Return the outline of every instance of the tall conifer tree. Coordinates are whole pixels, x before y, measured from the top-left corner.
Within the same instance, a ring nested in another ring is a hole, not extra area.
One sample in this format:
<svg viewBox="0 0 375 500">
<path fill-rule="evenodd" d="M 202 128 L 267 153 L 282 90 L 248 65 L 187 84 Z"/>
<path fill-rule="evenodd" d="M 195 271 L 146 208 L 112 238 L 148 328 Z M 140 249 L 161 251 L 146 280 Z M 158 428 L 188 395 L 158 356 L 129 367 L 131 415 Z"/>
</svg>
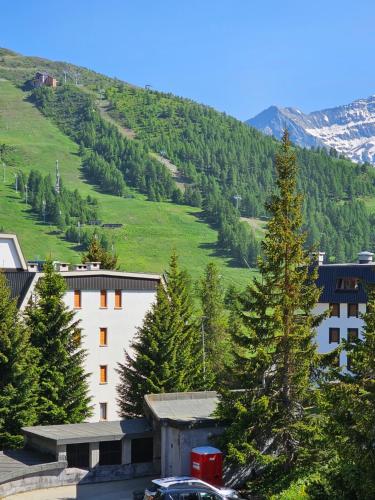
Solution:
<svg viewBox="0 0 375 500">
<path fill-rule="evenodd" d="M 22 426 L 33 425 L 37 420 L 38 362 L 38 351 L 30 346 L 29 331 L 21 320 L 17 309 L 16 300 L 11 299 L 10 290 L 7 285 L 5 276 L 0 271 L 0 449 L 5 448 L 22 446 L 23 440 L 20 430 Z"/>
<path fill-rule="evenodd" d="M 137 417 L 143 414 L 143 401 L 144 395 L 149 393 L 180 392 L 203 389 L 203 361 L 199 326 L 196 322 L 188 277 L 185 271 L 179 269 L 177 256 L 173 254 L 171 258 L 169 269 L 166 274 L 166 283 L 159 286 L 157 293 L 156 301 L 148 313 L 131 346 L 131 352 L 125 352 L 125 360 L 123 364 L 119 364 L 118 371 L 120 378 L 120 382 L 117 388 L 120 415 L 125 418 Z M 212 384 L 212 378 L 207 370 L 206 377 L 207 384 Z"/>
<path fill-rule="evenodd" d="M 228 359 L 229 344 L 228 337 L 228 323 L 227 316 L 225 312 L 224 293 L 220 279 L 219 271 L 215 263 L 209 263 L 199 284 L 198 288 L 201 304 L 202 317 L 201 319 L 205 337 L 206 358 L 211 371 L 215 374 L 216 382 L 220 382 L 223 378 L 225 370 L 225 366 Z"/>
<path fill-rule="evenodd" d="M 263 256 L 259 263 L 260 278 L 255 278 L 242 299 L 241 325 L 233 336 L 235 359 L 234 364 L 238 386 L 244 392 L 224 393 L 219 406 L 219 415 L 231 423 L 224 437 L 229 461 L 245 464 L 255 463 L 255 470 L 263 469 L 263 488 L 267 490 L 267 479 L 272 475 L 272 483 L 276 483 L 278 475 L 286 479 L 293 468 L 305 456 L 306 444 L 314 428 L 307 406 L 311 403 L 312 392 L 310 382 L 311 371 L 316 361 L 316 350 L 314 340 L 314 327 L 320 319 L 313 316 L 312 309 L 319 298 L 319 291 L 315 285 L 316 270 L 304 249 L 305 235 L 301 230 L 302 224 L 301 208 L 302 196 L 296 192 L 297 178 L 297 168 L 295 155 L 286 130 L 275 162 L 277 192 L 273 195 L 267 208 L 271 216 L 262 246 Z"/>
<path fill-rule="evenodd" d="M 30 304 L 26 310 L 26 318 L 31 331 L 31 342 L 38 349 L 40 358 L 39 363 L 40 376 L 39 391 L 39 424 L 57 424 L 81 422 L 91 415 L 88 381 L 89 374 L 85 373 L 83 365 L 86 354 L 80 346 L 81 329 L 79 327 L 79 321 L 74 319 L 74 312 L 65 305 L 63 297 L 67 287 L 64 278 L 55 272 L 51 260 L 44 265 L 44 275 L 39 280 L 35 288 L 36 296 L 35 303 Z"/>
</svg>

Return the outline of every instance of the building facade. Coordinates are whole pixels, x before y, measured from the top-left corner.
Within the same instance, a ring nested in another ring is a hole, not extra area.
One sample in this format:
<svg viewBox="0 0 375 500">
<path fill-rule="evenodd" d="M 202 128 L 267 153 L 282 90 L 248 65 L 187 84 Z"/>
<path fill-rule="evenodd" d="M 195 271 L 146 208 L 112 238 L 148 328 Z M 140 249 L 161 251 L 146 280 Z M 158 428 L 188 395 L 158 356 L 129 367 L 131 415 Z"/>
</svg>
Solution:
<svg viewBox="0 0 375 500">
<path fill-rule="evenodd" d="M 323 260 L 324 254 L 319 255 L 318 279 L 317 284 L 322 290 L 318 304 L 315 306 L 314 313 L 318 315 L 326 313 L 326 317 L 317 328 L 317 337 L 318 349 L 320 353 L 328 353 L 338 346 L 343 339 L 350 341 L 361 337 L 364 323 L 362 316 L 366 311 L 367 297 L 366 286 L 375 285 L 375 265 L 373 261 L 373 254 L 369 252 L 360 252 L 358 256 L 358 262 L 345 264 L 324 264 Z M 350 361 L 346 352 L 342 351 L 337 361 L 339 365 L 350 369 Z"/>
<path fill-rule="evenodd" d="M 119 379 L 116 369 L 119 362 L 124 362 L 124 350 L 130 352 L 130 345 L 147 312 L 155 300 L 157 288 L 161 280 L 160 275 L 101 270 L 99 263 L 78 264 L 73 272 L 69 270 L 69 264 L 56 262 L 55 267 L 65 279 L 68 288 L 63 300 L 67 306 L 75 311 L 75 317 L 80 320 L 82 331 L 81 345 L 86 351 L 85 368 L 89 375 L 89 385 L 93 408 L 93 415 L 89 421 L 94 422 L 102 420 L 115 420 L 119 419 L 116 389 Z M 12 296 L 17 299 L 19 308 L 23 310 L 32 297 L 35 285 L 42 275 L 40 271 L 40 263 L 26 263 L 15 235 L 0 234 L 0 267 L 4 272 L 11 290 Z"/>
</svg>

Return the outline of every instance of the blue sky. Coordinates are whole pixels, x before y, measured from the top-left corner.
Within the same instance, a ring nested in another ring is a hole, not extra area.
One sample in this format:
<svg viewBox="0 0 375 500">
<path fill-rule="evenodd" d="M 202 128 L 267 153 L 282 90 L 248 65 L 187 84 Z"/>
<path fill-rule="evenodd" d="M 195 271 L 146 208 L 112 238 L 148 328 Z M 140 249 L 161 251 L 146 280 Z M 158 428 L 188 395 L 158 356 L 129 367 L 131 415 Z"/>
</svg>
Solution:
<svg viewBox="0 0 375 500">
<path fill-rule="evenodd" d="M 371 0 L 299 0 L 104 0 L 0 0 L 0 45 L 28 55 L 34 55 L 76 63 L 139 85 L 151 84 L 155 89 L 171 92 L 211 105 L 241 119 L 247 119 L 272 104 L 298 107 L 304 111 L 311 111 L 349 102 L 375 93 L 375 2 Z"/>
</svg>

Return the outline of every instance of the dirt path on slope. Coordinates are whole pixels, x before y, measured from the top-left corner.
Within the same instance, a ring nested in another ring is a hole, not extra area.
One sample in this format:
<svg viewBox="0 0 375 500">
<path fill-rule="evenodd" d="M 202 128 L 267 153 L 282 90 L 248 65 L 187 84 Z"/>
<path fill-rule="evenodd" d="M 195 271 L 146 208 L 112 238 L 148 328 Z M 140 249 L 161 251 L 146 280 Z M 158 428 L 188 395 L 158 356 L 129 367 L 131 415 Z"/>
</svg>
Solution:
<svg viewBox="0 0 375 500">
<path fill-rule="evenodd" d="M 110 102 L 106 100 L 102 99 L 103 100 L 97 100 L 97 104 L 101 117 L 108 122 L 115 126 L 120 133 L 122 135 L 128 139 L 132 140 L 136 139 L 136 134 L 133 130 L 123 126 L 116 121 L 109 113 L 111 106 Z M 172 163 L 171 161 L 157 153 L 153 152 L 150 152 L 149 155 L 161 163 L 170 171 L 173 178 L 177 186 L 180 190 L 184 192 L 189 182 L 183 177 L 179 171 L 177 166 Z"/>
</svg>

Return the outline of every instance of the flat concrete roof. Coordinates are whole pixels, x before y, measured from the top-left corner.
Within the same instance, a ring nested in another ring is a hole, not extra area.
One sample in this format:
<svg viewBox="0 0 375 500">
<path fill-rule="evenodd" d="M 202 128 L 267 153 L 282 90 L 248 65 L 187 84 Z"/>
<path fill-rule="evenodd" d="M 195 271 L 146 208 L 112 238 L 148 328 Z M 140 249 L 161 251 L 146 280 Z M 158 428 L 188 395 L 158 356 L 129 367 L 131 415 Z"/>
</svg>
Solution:
<svg viewBox="0 0 375 500">
<path fill-rule="evenodd" d="M 178 423 L 182 424 L 197 423 L 203 423 L 207 421 L 211 422 L 217 418 L 213 415 L 218 403 L 218 394 L 214 391 L 205 391 L 203 392 L 169 393 L 159 394 L 151 394 L 145 396 L 145 402 L 154 417 L 161 422 Z"/>
<path fill-rule="evenodd" d="M 133 438 L 142 436 L 152 432 L 152 429 L 148 422 L 145 418 L 128 420 L 87 423 L 24 427 L 22 429 L 23 433 L 28 436 L 34 436 L 50 440 L 55 441 L 57 445 L 93 442 L 121 440 L 125 436 Z"/>
</svg>

